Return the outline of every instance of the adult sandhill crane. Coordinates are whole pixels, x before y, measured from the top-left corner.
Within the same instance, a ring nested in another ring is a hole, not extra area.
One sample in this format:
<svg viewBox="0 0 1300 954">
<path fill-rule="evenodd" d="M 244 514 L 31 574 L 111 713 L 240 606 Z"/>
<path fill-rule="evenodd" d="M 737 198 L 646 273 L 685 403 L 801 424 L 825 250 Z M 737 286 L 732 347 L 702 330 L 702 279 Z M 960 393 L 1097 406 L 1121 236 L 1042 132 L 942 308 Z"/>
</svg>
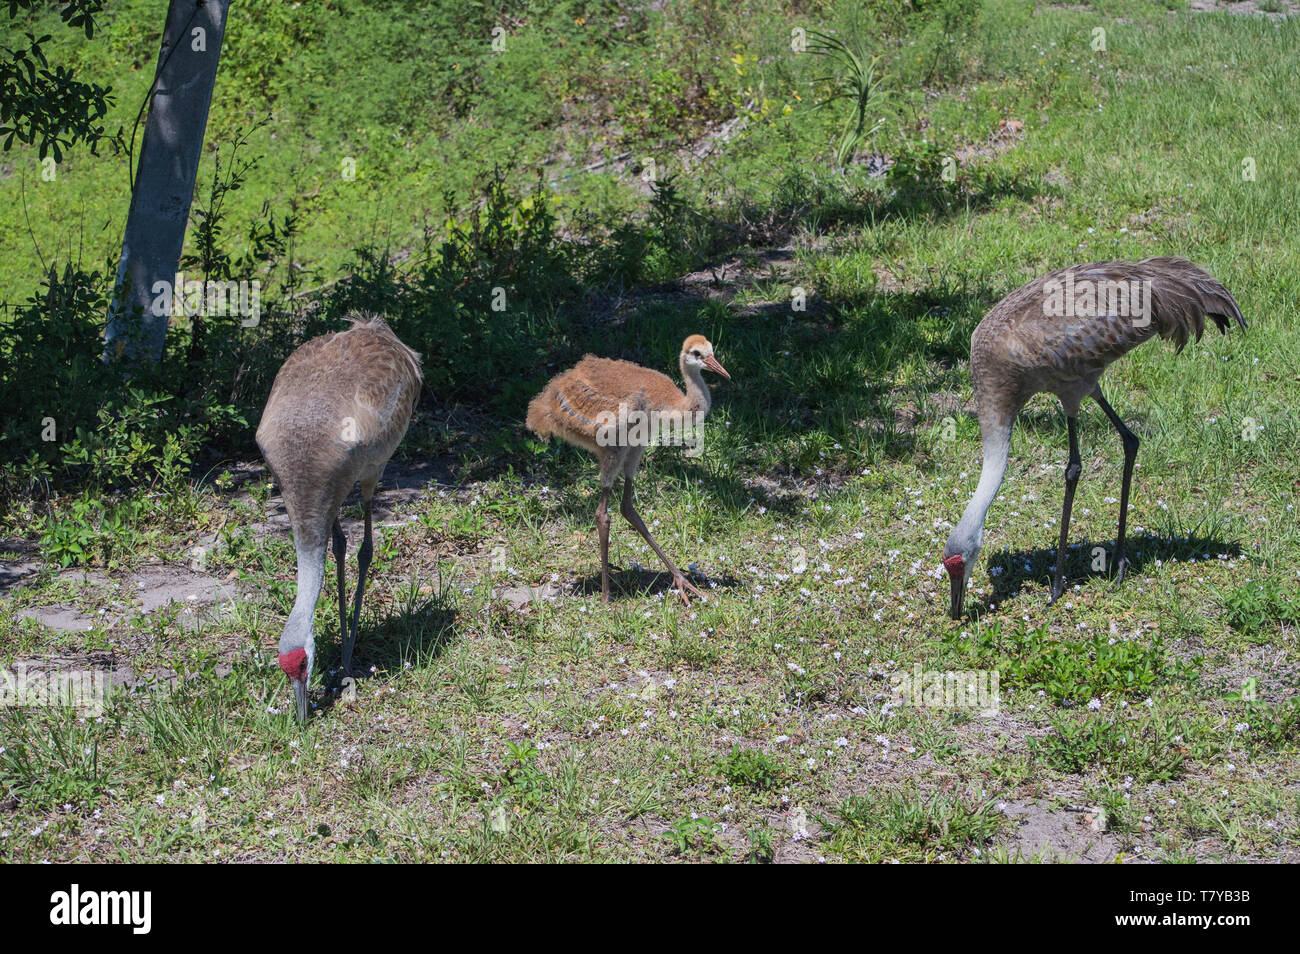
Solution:
<svg viewBox="0 0 1300 954">
<path fill-rule="evenodd" d="M 423 383 L 419 355 L 404 345 L 380 316 L 352 315 L 349 329 L 308 340 L 290 355 L 277 374 L 256 433 L 256 442 L 279 484 L 291 524 L 297 559 L 297 594 L 279 644 L 279 664 L 292 683 L 298 720 L 305 721 L 309 712 L 307 690 L 314 660 L 313 617 L 324 576 L 326 546 L 331 538 L 336 562 L 343 672 L 350 672 L 365 584 L 372 553 L 372 498 L 384 467 L 405 434 Z M 344 563 L 347 542 L 337 516 L 343 501 L 355 483 L 359 483 L 364 509 L 364 537 L 358 556 L 358 582 L 351 623 L 348 627 Z"/>
<path fill-rule="evenodd" d="M 622 514 L 643 537 L 668 569 L 684 603 L 689 605 L 688 592 L 703 597 L 660 548 L 634 507 L 633 481 L 646 448 L 661 431 L 680 435 L 700 425 L 711 407 L 711 392 L 701 376 L 704 368 L 730 379 L 730 375 L 715 358 L 712 344 L 700 334 L 685 338 L 678 361 L 686 389 L 684 395 L 667 376 L 626 361 L 586 356 L 573 368 L 554 377 L 530 403 L 525 425 L 543 439 L 555 436 L 595 454 L 600 466 L 601 498 L 596 514 L 602 564 L 602 601 L 609 603 L 608 560 L 609 527 L 608 498 L 617 476 L 623 474 Z"/>
<path fill-rule="evenodd" d="M 1064 567 L 1072 503 L 1081 468 L 1076 422 L 1081 401 L 1092 396 L 1117 430 L 1123 443 L 1124 463 L 1116 548 L 1112 561 L 1118 585 L 1126 569 L 1125 536 L 1130 483 L 1139 442 L 1102 395 L 1097 382 L 1110 363 L 1155 335 L 1174 341 L 1179 352 L 1192 336 L 1199 341 L 1208 315 L 1225 335 L 1234 319 L 1244 330 L 1246 323 L 1233 296 L 1214 277 L 1184 259 L 1159 256 L 1138 262 L 1096 262 L 1068 267 L 1037 278 L 1008 295 L 985 316 L 972 335 L 970 365 L 983 449 L 983 467 L 978 487 L 947 542 L 943 562 L 951 578 L 951 616 L 960 619 L 964 595 L 981 544 L 986 515 L 1004 477 L 1013 421 L 1029 398 L 1042 391 L 1058 396 L 1067 416 L 1069 451 L 1059 542 L 1049 605 L 1064 592 Z"/>
</svg>

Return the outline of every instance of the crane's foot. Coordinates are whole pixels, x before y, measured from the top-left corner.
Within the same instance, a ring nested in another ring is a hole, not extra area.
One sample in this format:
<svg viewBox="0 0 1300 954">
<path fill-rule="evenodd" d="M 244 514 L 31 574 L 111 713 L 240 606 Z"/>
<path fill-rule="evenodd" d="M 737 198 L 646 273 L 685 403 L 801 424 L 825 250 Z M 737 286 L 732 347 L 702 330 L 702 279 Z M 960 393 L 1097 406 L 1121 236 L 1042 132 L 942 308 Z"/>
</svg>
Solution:
<svg viewBox="0 0 1300 954">
<path fill-rule="evenodd" d="M 674 578 L 674 586 L 678 589 L 680 597 L 685 605 L 690 606 L 690 599 L 687 592 L 692 593 L 701 600 L 705 599 L 704 594 L 683 576 L 683 575 L 679 574 Z"/>
<path fill-rule="evenodd" d="M 1051 589 L 1047 603 L 1050 607 L 1064 594 L 1065 588 L 1064 582 L 1054 583 Z"/>
<path fill-rule="evenodd" d="M 1127 557 L 1121 555 L 1114 563 L 1115 568 L 1114 585 L 1117 586 L 1121 584 L 1125 578 L 1126 571 L 1129 564 Z"/>
</svg>

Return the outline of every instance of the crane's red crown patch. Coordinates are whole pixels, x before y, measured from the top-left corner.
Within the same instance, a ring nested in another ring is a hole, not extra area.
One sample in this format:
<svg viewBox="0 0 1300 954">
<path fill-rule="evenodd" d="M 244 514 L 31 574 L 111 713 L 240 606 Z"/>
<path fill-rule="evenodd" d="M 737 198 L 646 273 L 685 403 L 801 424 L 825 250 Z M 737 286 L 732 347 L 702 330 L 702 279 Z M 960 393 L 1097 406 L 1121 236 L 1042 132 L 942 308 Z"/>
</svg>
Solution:
<svg viewBox="0 0 1300 954">
<path fill-rule="evenodd" d="M 281 668 L 289 678 L 294 680 L 305 679 L 307 674 L 307 657 L 304 649 L 296 648 L 287 653 L 281 653 L 278 657 L 278 662 Z"/>
</svg>

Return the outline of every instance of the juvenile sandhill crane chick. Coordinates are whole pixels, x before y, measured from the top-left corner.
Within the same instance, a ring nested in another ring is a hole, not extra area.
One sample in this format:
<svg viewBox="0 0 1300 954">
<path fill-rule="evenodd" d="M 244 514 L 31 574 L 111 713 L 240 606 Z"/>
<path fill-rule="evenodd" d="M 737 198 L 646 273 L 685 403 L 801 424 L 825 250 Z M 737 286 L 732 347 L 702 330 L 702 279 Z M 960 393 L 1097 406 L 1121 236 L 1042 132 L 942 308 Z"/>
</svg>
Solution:
<svg viewBox="0 0 1300 954">
<path fill-rule="evenodd" d="M 1208 315 L 1225 335 L 1234 321 L 1244 329 L 1247 325 L 1233 296 L 1214 277 L 1184 259 L 1160 256 L 1138 262 L 1097 262 L 1072 266 L 1041 276 L 1003 298 L 978 325 L 972 336 L 970 365 L 983 449 L 983 467 L 978 487 L 946 544 L 943 563 L 951 578 L 951 617 L 960 618 L 966 588 L 981 545 L 986 515 L 1000 487 L 1006 469 L 1012 424 L 1023 406 L 1035 394 L 1046 391 L 1059 397 L 1067 417 L 1069 457 L 1055 570 L 1049 604 L 1064 592 L 1064 567 L 1073 498 L 1081 470 L 1076 423 L 1082 400 L 1092 397 L 1118 431 L 1125 451 L 1116 548 L 1111 562 L 1118 585 L 1126 570 L 1125 533 L 1131 478 L 1139 442 L 1102 395 L 1097 383 L 1108 365 L 1142 343 L 1157 336 L 1173 340 L 1180 352 L 1190 337 L 1200 340 Z"/>
<path fill-rule="evenodd" d="M 293 687 L 297 717 L 304 722 L 308 715 L 308 687 L 315 657 L 313 615 L 324 577 L 325 549 L 331 538 L 336 561 L 343 672 L 350 673 L 368 567 L 372 556 L 372 498 L 385 466 L 406 432 L 423 383 L 419 355 L 404 345 L 381 317 L 353 315 L 350 329 L 307 340 L 288 357 L 275 379 L 256 434 L 257 443 L 280 487 L 292 528 L 297 558 L 297 590 L 295 602 L 279 642 L 279 663 Z M 364 509 L 364 539 L 358 554 L 358 583 L 350 628 L 348 624 L 344 565 L 346 541 L 337 512 L 354 484 L 359 483 Z"/>
<path fill-rule="evenodd" d="M 704 596 L 683 575 L 656 542 L 634 507 L 633 481 L 647 445 L 645 422 L 653 422 L 648 430 L 698 426 L 711 408 L 711 394 L 701 375 L 706 368 L 730 380 L 730 376 L 714 355 L 713 345 L 700 334 L 684 339 L 678 363 L 686 388 L 683 394 L 667 376 L 629 362 L 586 355 L 575 367 L 553 378 L 529 405 L 526 426 L 543 439 L 554 436 L 594 453 L 600 465 L 601 499 L 595 515 L 602 560 L 602 601 L 609 603 L 608 558 L 609 531 L 608 498 L 617 476 L 623 475 L 622 515 L 631 523 L 667 567 L 684 603 L 689 604 L 689 593 Z"/>
</svg>

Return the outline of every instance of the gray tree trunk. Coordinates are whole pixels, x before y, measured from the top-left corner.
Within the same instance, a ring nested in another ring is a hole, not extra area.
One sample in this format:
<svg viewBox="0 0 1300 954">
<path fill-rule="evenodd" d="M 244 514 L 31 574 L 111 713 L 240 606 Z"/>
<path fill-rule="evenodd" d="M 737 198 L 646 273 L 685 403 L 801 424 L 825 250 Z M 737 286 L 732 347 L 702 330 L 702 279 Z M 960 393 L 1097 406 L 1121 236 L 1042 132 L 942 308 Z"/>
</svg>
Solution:
<svg viewBox="0 0 1300 954">
<path fill-rule="evenodd" d="M 149 107 L 105 337 L 105 359 L 158 360 L 162 357 L 172 299 L 171 291 L 182 249 L 198 169 L 230 0 L 170 0 L 159 60 L 157 87 Z"/>
</svg>

